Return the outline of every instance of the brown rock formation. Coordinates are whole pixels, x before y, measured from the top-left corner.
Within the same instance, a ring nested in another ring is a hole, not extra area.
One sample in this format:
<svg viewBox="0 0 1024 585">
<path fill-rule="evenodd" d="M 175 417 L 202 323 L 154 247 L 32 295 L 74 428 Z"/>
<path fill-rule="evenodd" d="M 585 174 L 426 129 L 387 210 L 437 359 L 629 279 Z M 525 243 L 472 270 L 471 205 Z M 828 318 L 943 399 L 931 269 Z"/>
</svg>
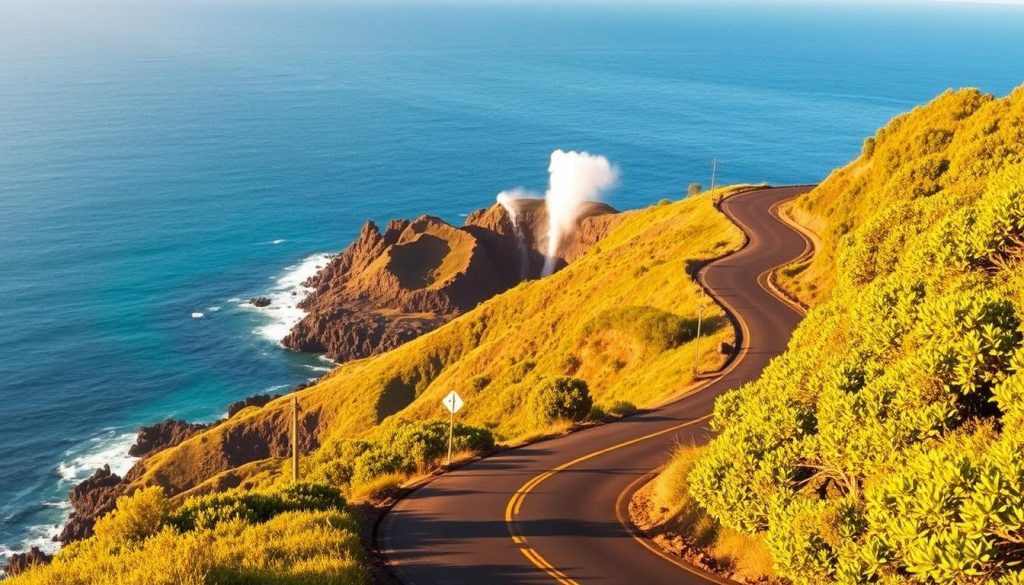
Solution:
<svg viewBox="0 0 1024 585">
<path fill-rule="evenodd" d="M 283 340 L 284 345 L 295 350 L 323 353 L 340 362 L 382 353 L 436 328 L 487 299 L 539 274 L 546 250 L 547 216 L 543 200 L 520 199 L 513 202 L 517 210 L 515 227 L 505 209 L 498 205 L 472 213 L 460 229 L 432 216 L 390 222 L 382 233 L 372 221 L 365 224 L 358 238 L 307 283 L 314 291 L 299 305 L 309 313 Z M 580 256 L 607 234 L 620 216 L 605 204 L 589 203 L 582 212 L 576 228 L 561 245 L 558 266 L 563 266 Z"/>
<path fill-rule="evenodd" d="M 12 577 L 21 573 L 36 565 L 42 565 L 49 564 L 52 560 L 52 556 L 42 551 L 37 547 L 32 547 L 28 552 L 12 554 L 8 559 L 4 571 L 8 577 Z"/>
<path fill-rule="evenodd" d="M 67 523 L 60 534 L 54 540 L 58 541 L 65 545 L 87 537 L 93 533 L 93 529 L 96 519 L 114 509 L 118 497 L 124 493 L 125 484 L 121 477 L 111 472 L 109 465 L 105 465 L 91 476 L 73 488 L 69 495 L 73 510 Z"/>
<path fill-rule="evenodd" d="M 231 403 L 228 408 L 228 417 L 229 419 L 237 414 L 246 408 L 251 407 L 261 408 L 273 400 L 286 394 L 299 391 L 313 385 L 313 382 L 308 382 L 299 384 L 289 390 L 285 393 L 277 394 L 258 394 L 249 396 L 241 400 Z"/>
<path fill-rule="evenodd" d="M 168 419 L 153 425 L 140 427 L 138 431 L 136 443 L 129 450 L 129 455 L 136 457 L 145 457 L 169 447 L 177 445 L 192 436 L 206 429 L 209 425 L 194 423 L 188 423 L 181 420 Z"/>
<path fill-rule="evenodd" d="M 261 408 L 275 398 L 279 397 L 279 395 L 261 394 L 246 397 L 245 399 L 231 403 L 228 408 L 228 418 L 230 418 L 246 408 L 251 407 Z"/>
<path fill-rule="evenodd" d="M 261 308 L 266 307 L 272 304 L 272 300 L 268 297 L 264 296 L 257 296 L 259 297 L 254 297 L 249 300 L 249 304 Z"/>
</svg>

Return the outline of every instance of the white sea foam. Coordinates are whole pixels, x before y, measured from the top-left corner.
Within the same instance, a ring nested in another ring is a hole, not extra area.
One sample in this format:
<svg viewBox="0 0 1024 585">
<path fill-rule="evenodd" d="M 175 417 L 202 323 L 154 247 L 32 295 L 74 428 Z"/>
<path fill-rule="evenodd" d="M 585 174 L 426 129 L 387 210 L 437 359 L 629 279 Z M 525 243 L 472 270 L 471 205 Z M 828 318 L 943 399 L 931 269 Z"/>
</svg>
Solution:
<svg viewBox="0 0 1024 585">
<path fill-rule="evenodd" d="M 56 469 L 61 478 L 60 489 L 70 489 L 104 465 L 110 465 L 113 472 L 123 476 L 138 459 L 127 454 L 128 450 L 135 442 L 135 434 L 114 428 L 105 428 L 90 437 L 88 441 L 66 452 L 63 460 L 58 463 Z M 38 525 L 29 527 L 27 537 L 15 549 L 0 545 L 0 557 L 6 558 L 13 554 L 27 551 L 34 546 L 51 555 L 60 548 L 60 543 L 52 541 L 68 520 L 72 507 L 68 500 L 55 500 L 41 503 L 46 507 L 58 510 L 59 514 L 53 524 Z"/>
<path fill-rule="evenodd" d="M 202 319 L 205 317 L 204 313 L 200 312 L 193 312 L 190 316 L 194 319 Z"/>
<path fill-rule="evenodd" d="M 54 538 L 59 535 L 62 529 L 63 520 L 61 524 L 50 524 L 31 526 L 28 530 L 28 536 L 23 543 L 23 551 L 27 551 L 33 547 L 37 547 L 44 552 L 51 554 L 55 553 L 60 547 L 60 543 L 55 541 Z"/>
<path fill-rule="evenodd" d="M 297 305 L 313 290 L 304 286 L 304 282 L 314 275 L 330 261 L 330 254 L 322 253 L 307 257 L 297 264 L 286 268 L 284 273 L 276 279 L 273 288 L 265 295 L 272 301 L 268 307 L 257 308 L 247 303 L 240 305 L 264 313 L 271 321 L 258 329 L 253 332 L 278 344 L 288 333 L 307 313 Z"/>
<path fill-rule="evenodd" d="M 212 306 L 205 309 L 209 312 L 216 312 L 220 311 L 222 307 L 218 306 Z"/>
<path fill-rule="evenodd" d="M 44 552 L 51 555 L 55 553 L 60 549 L 60 542 L 53 541 L 55 537 L 61 533 L 63 523 L 67 517 L 66 513 L 60 524 L 48 524 L 32 526 L 28 527 L 28 536 L 20 543 L 20 548 L 16 549 L 0 545 L 0 560 L 6 561 L 12 555 L 28 551 L 33 547 L 37 547 Z M 0 567 L 0 578 L 5 577 L 5 572 Z M 0 566 L 6 564 L 4 561 Z"/>
<path fill-rule="evenodd" d="M 44 552 L 52 555 L 60 549 L 60 543 L 53 540 L 60 532 L 70 513 L 71 505 L 67 500 L 42 502 L 42 506 L 56 509 L 60 511 L 59 519 L 54 523 L 29 526 L 24 539 L 13 548 L 0 544 L 0 579 L 5 576 L 2 567 L 10 556 L 27 551 L 35 546 Z"/>
<path fill-rule="evenodd" d="M 81 482 L 105 465 L 110 465 L 112 472 L 122 476 L 127 473 L 138 458 L 128 455 L 128 450 L 135 441 L 137 435 L 113 428 L 107 428 L 91 437 L 88 441 L 65 452 L 65 457 L 57 466 L 57 471 L 62 479 L 62 487 L 68 488 Z M 61 531 L 71 511 L 71 503 L 67 500 L 43 501 L 43 506 L 61 511 L 59 522 L 51 524 L 41 524 L 28 527 L 27 537 L 21 542 L 20 549 L 16 549 L 0 546 L 0 557 L 4 557 L 36 547 L 49 554 L 56 552 L 61 545 L 53 540 Z"/>
<path fill-rule="evenodd" d="M 137 436 L 133 433 L 126 433 L 116 429 L 108 428 L 93 436 L 84 444 L 66 452 L 65 459 L 58 464 L 57 471 L 64 480 L 73 484 L 77 484 L 90 476 L 94 471 L 109 463 L 112 472 L 124 476 L 138 459 L 127 454 L 129 449 L 134 443 Z"/>
</svg>

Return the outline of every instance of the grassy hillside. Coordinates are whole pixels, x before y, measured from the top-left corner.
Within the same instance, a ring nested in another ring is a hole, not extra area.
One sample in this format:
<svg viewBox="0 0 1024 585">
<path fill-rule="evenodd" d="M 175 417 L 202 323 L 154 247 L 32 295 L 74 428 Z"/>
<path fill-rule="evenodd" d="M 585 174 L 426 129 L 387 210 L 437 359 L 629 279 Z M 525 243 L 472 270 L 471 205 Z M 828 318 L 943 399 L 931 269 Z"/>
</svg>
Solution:
<svg viewBox="0 0 1024 585">
<path fill-rule="evenodd" d="M 709 194 L 674 203 L 665 203 L 630 213 L 594 250 L 549 278 L 526 282 L 438 329 L 385 354 L 341 365 L 317 384 L 298 393 L 308 447 L 318 443 L 337 450 L 337 441 L 365 435 L 382 422 L 387 429 L 398 421 L 443 418 L 441 397 L 456 388 L 467 403 L 459 418 L 462 422 L 491 431 L 499 441 L 509 441 L 550 428 L 532 419 L 524 405 L 533 389 L 558 376 L 572 376 L 586 381 L 597 405 L 607 408 L 618 400 L 649 406 L 691 385 L 697 305 L 708 300 L 689 275 L 687 268 L 740 247 L 743 233 L 713 207 Z M 232 485 L 255 464 L 249 462 L 286 453 L 290 398 L 282 398 L 260 409 L 249 409 L 213 429 L 149 459 L 139 485 L 158 484 L 174 495 L 227 474 Z M 735 336 L 719 307 L 713 305 L 707 312 L 700 358 L 704 368 L 713 369 L 725 361 L 718 344 Z M 252 449 L 253 441 L 269 443 L 265 449 Z M 231 447 L 240 442 L 250 454 Z"/>
<path fill-rule="evenodd" d="M 984 191 L 991 178 L 1003 167 L 1024 161 L 1020 119 L 1024 116 L 1024 90 L 1018 89 L 1010 96 L 1001 100 L 973 89 L 946 92 L 932 102 L 896 118 L 864 142 L 861 155 L 849 165 L 833 172 L 819 187 L 790 205 L 790 214 L 819 234 L 821 247 L 811 262 L 782 274 L 790 289 L 812 304 L 823 301 L 838 285 L 848 288 L 862 286 L 881 274 L 892 272 L 912 239 L 937 221 L 940 215 L 962 200 L 968 203 Z M 929 204 L 936 196 L 947 205 Z"/>
<path fill-rule="evenodd" d="M 722 397 L 716 405 L 714 424 L 721 432 L 688 475 L 689 494 L 724 526 L 762 539 L 771 552 L 776 571 L 797 583 L 1024 583 L 1024 273 L 1024 88 L 998 100 L 971 90 L 949 93 L 893 121 L 865 144 L 863 155 L 797 202 L 792 215 L 812 223 L 824 242 L 820 254 L 808 265 L 789 272 L 790 282 L 816 305 L 796 332 L 786 353 L 774 361 L 758 381 Z"/>
<path fill-rule="evenodd" d="M 561 387 L 590 390 L 595 414 L 627 412 L 636 404 L 649 405 L 669 397 L 693 383 L 695 318 L 698 304 L 707 304 L 699 361 L 706 371 L 722 366 L 726 357 L 718 351 L 719 342 L 734 341 L 733 329 L 690 276 L 697 265 L 741 247 L 743 233 L 714 208 L 710 193 L 629 213 L 615 230 L 585 256 L 549 278 L 524 283 L 437 330 L 385 354 L 339 366 L 317 384 L 298 393 L 307 454 L 302 463 L 303 479 L 318 482 L 291 487 L 284 472 L 291 397 L 285 397 L 260 408 L 248 408 L 220 425 L 145 460 L 145 470 L 113 513 L 99 520 L 94 537 L 68 546 L 49 567 L 34 569 L 12 580 L 11 585 L 113 583 L 219 583 L 365 583 L 369 579 L 343 496 L 361 498 L 437 466 L 446 451 L 448 427 L 439 399 L 454 387 L 467 400 L 455 430 L 455 449 L 462 454 L 492 449 L 496 441 L 513 441 L 560 427 L 560 421 L 536 416 L 539 406 L 565 376 L 573 379 Z M 739 189 L 722 189 L 713 196 L 727 196 Z M 550 412 L 561 412 L 566 405 L 554 404 Z"/>
<path fill-rule="evenodd" d="M 174 512 L 160 488 L 152 487 L 120 499 L 116 510 L 98 521 L 95 536 L 65 547 L 49 566 L 37 567 L 3 582 L 9 585 L 243 585 L 265 584 L 300 585 L 368 585 L 370 581 L 354 518 L 349 515 L 338 492 L 326 486 L 303 485 L 272 492 L 199 498 Z"/>
</svg>

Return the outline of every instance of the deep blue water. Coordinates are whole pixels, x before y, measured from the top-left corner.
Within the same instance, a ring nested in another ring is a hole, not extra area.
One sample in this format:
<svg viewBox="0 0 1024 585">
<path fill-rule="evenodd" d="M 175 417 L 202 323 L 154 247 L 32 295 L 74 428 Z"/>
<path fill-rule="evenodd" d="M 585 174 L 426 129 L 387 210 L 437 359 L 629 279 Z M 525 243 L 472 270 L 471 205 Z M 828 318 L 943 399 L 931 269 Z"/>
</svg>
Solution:
<svg viewBox="0 0 1024 585">
<path fill-rule="evenodd" d="M 898 7 L 730 6 L 621 7 L 377 6 L 293 2 L 61 3 L 14 0 L 0 5 L 0 551 L 17 550 L 45 538 L 63 519 L 63 493 L 105 460 L 124 471 L 128 435 L 138 425 L 171 416 L 208 421 L 222 414 L 229 402 L 249 394 L 293 385 L 322 374 L 324 361 L 284 351 L 259 333 L 274 317 L 239 306 L 239 299 L 272 291 L 287 299 L 289 270 L 314 254 L 341 249 L 367 220 L 432 213 L 455 221 L 511 186 L 544 189 L 548 153 L 557 147 L 605 154 L 622 169 L 622 182 L 609 201 L 622 209 L 681 195 L 691 181 L 708 182 L 710 158 L 720 157 L 722 182 L 812 183 L 857 154 L 863 138 L 892 117 L 950 87 L 973 86 L 1002 95 L 1024 80 L 1023 7 L 923 5 Z"/>
</svg>

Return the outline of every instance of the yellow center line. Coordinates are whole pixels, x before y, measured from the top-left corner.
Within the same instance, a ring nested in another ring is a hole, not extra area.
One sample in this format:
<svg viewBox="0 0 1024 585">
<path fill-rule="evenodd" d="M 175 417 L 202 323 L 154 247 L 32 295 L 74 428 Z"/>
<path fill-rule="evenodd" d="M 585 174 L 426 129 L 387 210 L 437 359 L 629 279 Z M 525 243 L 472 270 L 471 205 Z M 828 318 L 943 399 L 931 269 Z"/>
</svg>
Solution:
<svg viewBox="0 0 1024 585">
<path fill-rule="evenodd" d="M 595 451 L 560 465 L 554 469 L 541 473 L 530 480 L 517 490 L 509 501 L 506 508 L 505 519 L 513 541 L 518 547 L 522 554 L 536 566 L 561 583 L 572 584 L 577 583 L 552 565 L 535 549 L 529 546 L 525 537 L 517 531 L 515 521 L 527 494 L 547 479 L 556 474 L 578 464 L 621 448 L 625 447 L 687 427 L 709 420 L 713 416 L 709 414 L 702 417 L 684 422 L 677 425 Z"/>
<path fill-rule="evenodd" d="M 668 428 L 616 444 L 580 457 L 537 475 L 522 485 L 513 495 L 506 506 L 505 519 L 512 540 L 529 561 L 557 581 L 566 585 L 578 585 L 578 583 L 556 568 L 528 544 L 526 537 L 519 533 L 515 523 L 527 494 L 548 478 L 575 465 L 625 447 L 709 420 L 714 414 L 708 414 L 699 418 L 690 420 Z M 725 299 L 717 296 L 701 283 L 701 276 L 714 262 L 697 271 L 697 280 L 710 296 L 734 316 L 741 331 L 741 346 L 734 360 L 714 377 L 693 387 L 673 402 L 684 398 L 702 390 L 726 376 L 742 361 L 749 351 L 749 328 L 736 308 Z M 622 498 L 638 482 L 634 481 L 619 496 L 616 506 L 616 514 L 620 522 L 629 529 L 631 536 L 649 550 L 687 571 L 717 583 L 731 583 L 718 577 L 670 557 L 637 535 L 621 515 L 620 506 Z M 768 269 L 759 274 L 756 279 L 757 285 L 802 315 L 804 309 L 767 285 L 770 273 L 794 261 L 790 261 Z M 790 226 L 777 215 L 777 208 L 782 202 L 770 206 L 769 213 L 804 239 L 805 249 L 798 258 L 804 255 L 813 248 L 806 236 Z M 749 227 L 735 217 L 729 217 L 748 235 L 748 245 L 751 232 Z"/>
</svg>

